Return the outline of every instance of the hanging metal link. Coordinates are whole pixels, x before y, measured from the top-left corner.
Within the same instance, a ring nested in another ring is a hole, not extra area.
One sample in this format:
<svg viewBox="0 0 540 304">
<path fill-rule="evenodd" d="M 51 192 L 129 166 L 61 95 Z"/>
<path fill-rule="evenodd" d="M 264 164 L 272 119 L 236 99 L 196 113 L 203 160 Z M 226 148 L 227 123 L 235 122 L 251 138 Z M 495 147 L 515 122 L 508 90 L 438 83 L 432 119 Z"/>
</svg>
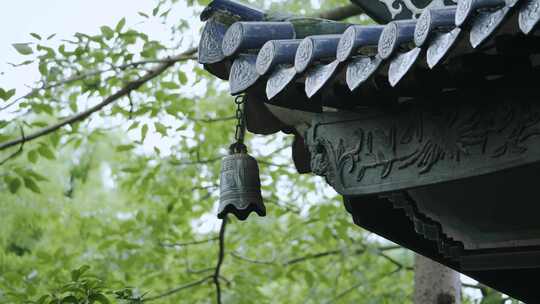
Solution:
<svg viewBox="0 0 540 304">
<path fill-rule="evenodd" d="M 235 142 L 230 146 L 231 153 L 246 153 L 247 149 L 244 144 L 245 128 L 245 117 L 243 109 L 245 103 L 246 97 L 245 95 L 240 95 L 235 98 L 236 109 L 235 116 L 237 122 L 235 132 Z"/>
</svg>

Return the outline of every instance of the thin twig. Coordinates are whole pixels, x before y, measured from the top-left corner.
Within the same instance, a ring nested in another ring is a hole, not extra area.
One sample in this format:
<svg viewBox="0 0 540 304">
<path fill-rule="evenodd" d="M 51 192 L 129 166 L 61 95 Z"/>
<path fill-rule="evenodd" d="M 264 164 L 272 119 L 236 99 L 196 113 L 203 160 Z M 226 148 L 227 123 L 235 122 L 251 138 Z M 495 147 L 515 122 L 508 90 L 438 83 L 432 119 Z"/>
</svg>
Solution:
<svg viewBox="0 0 540 304">
<path fill-rule="evenodd" d="M 332 303 L 348 294 L 358 288 L 364 284 L 364 282 L 360 282 L 360 283 L 354 285 L 342 292 L 338 295 L 329 301 L 328 300 L 327 304 Z M 393 274 L 395 272 L 393 271 L 391 272 L 385 273 L 375 278 L 375 280 L 379 280 L 384 278 L 385 277 Z"/>
<path fill-rule="evenodd" d="M 236 119 L 236 117 L 234 116 L 226 116 L 228 117 L 209 118 L 194 118 L 186 117 L 188 120 L 196 122 L 205 123 L 211 123 L 227 121 Z"/>
<path fill-rule="evenodd" d="M 179 287 L 168 291 L 156 296 L 147 298 L 142 300 L 142 302 L 148 302 L 160 299 L 165 297 L 170 296 L 183 290 L 194 287 L 200 285 L 213 278 L 212 274 L 203 278 L 199 280 Z"/>
<path fill-rule="evenodd" d="M 341 298 L 342 298 L 351 292 L 360 287 L 365 283 L 363 282 L 356 284 L 347 289 L 339 294 L 327 303 L 331 303 Z"/>
<path fill-rule="evenodd" d="M 221 304 L 221 288 L 219 280 L 220 278 L 220 272 L 222 264 L 224 260 L 225 254 L 225 232 L 227 221 L 227 216 L 222 221 L 222 222 L 219 234 L 219 248 L 218 259 L 214 274 L 212 277 L 214 283 L 216 287 L 216 296 L 217 304 Z"/>
<path fill-rule="evenodd" d="M 136 80 L 128 83 L 118 91 L 106 98 L 101 102 L 86 110 L 69 117 L 57 123 L 37 131 L 27 136 L 26 139 L 20 138 L 2 143 L 0 145 L 0 151 L 19 144 L 25 140 L 30 141 L 45 135 L 52 133 L 65 126 L 84 120 L 92 114 L 100 110 L 106 106 L 116 101 L 142 86 L 142 85 L 158 76 L 178 62 L 184 61 L 190 58 L 196 52 L 196 48 L 192 48 L 192 49 L 170 58 L 159 65 L 157 67 Z"/>
<path fill-rule="evenodd" d="M 333 251 L 328 251 L 315 254 L 311 254 L 301 257 L 292 259 L 282 264 L 286 266 L 287 266 L 298 263 L 308 260 L 312 259 L 316 259 L 324 257 L 341 253 L 343 251 L 337 250 L 331 250 Z"/>
<path fill-rule="evenodd" d="M 402 269 L 408 270 L 411 271 L 413 270 L 413 267 L 408 266 L 404 265 L 398 261 L 382 252 L 383 251 L 378 250 L 378 255 L 382 257 L 398 267 L 396 272 Z"/>
<path fill-rule="evenodd" d="M 173 165 L 179 166 L 188 165 L 196 165 L 212 163 L 217 161 L 221 160 L 223 156 L 218 156 L 216 157 L 215 157 L 207 159 L 194 161 L 190 161 L 180 162 L 175 160 L 171 160 L 170 163 Z"/>
<path fill-rule="evenodd" d="M 207 239 L 205 240 L 195 241 L 180 243 L 160 243 L 160 246 L 165 247 L 184 247 L 192 245 L 196 245 L 208 243 L 219 240 L 218 236 L 213 238 Z"/>
<path fill-rule="evenodd" d="M 230 254 L 235 258 L 243 261 L 255 264 L 270 265 L 275 265 L 275 262 L 271 261 L 263 261 L 247 258 L 240 255 L 235 252 L 231 252 Z"/>
</svg>

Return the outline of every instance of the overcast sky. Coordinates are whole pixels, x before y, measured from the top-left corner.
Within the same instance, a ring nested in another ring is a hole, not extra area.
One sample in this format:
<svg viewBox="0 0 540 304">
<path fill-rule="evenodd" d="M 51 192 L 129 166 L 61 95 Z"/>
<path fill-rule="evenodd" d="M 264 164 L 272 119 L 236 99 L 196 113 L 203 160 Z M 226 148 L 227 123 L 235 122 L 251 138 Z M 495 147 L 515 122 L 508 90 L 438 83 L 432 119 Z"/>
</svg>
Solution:
<svg viewBox="0 0 540 304">
<path fill-rule="evenodd" d="M 167 39 L 168 31 L 157 22 L 140 23 L 144 19 L 136 13 L 140 11 L 150 14 L 157 1 L 148 0 L 17 0 L 4 1 L 0 16 L 0 74 L 0 87 L 8 89 L 17 88 L 17 96 L 23 93 L 23 83 L 28 84 L 37 79 L 38 75 L 35 67 L 28 67 L 15 70 L 6 63 L 19 63 L 27 59 L 18 54 L 12 46 L 13 43 L 25 43 L 35 41 L 29 34 L 33 32 L 45 37 L 56 33 L 55 41 L 68 38 L 77 32 L 90 33 L 99 33 L 99 27 L 103 25 L 114 26 L 123 17 L 127 17 L 127 26 L 136 26 L 137 29 L 142 30 L 154 39 Z M 188 18 L 188 11 L 183 9 L 185 1 L 180 1 L 176 5 L 174 12 L 181 18 Z"/>
</svg>

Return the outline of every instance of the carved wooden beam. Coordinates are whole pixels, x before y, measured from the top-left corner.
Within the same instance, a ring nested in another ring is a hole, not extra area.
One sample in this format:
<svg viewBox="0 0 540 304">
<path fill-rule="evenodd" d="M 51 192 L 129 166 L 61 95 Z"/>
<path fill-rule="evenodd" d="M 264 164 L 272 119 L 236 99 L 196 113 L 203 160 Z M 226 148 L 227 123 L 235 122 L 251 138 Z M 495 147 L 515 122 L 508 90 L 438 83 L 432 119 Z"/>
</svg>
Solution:
<svg viewBox="0 0 540 304">
<path fill-rule="evenodd" d="M 325 113 L 317 115 L 306 136 L 312 159 L 311 166 L 314 173 L 325 176 L 328 182 L 342 195 L 354 196 L 401 190 L 471 177 L 540 162 L 540 105 L 531 98 L 520 100 L 509 97 L 482 96 L 490 102 L 482 103 L 469 103 L 457 102 L 471 97 L 466 93 L 442 95 L 436 107 L 417 105 L 390 112 L 379 109 L 365 110 L 361 113 Z"/>
</svg>

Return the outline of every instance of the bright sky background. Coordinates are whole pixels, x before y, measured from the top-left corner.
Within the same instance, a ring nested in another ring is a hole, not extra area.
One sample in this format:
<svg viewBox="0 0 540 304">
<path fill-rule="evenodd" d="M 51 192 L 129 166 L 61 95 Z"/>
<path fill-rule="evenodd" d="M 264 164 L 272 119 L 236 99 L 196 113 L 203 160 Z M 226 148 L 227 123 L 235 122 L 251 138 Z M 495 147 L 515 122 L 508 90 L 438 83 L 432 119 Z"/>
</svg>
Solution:
<svg viewBox="0 0 540 304">
<path fill-rule="evenodd" d="M 128 26 L 134 26 L 138 29 L 142 29 L 152 38 L 167 41 L 169 32 L 162 24 L 149 22 L 141 24 L 144 19 L 136 13 L 140 11 L 150 14 L 157 2 L 152 0 L 11 0 L 3 2 L 3 8 L 0 12 L 0 87 L 8 89 L 17 88 L 16 97 L 26 93 L 29 89 L 25 88 L 25 84 L 31 84 L 40 77 L 34 65 L 15 69 L 8 65 L 8 62 L 19 63 L 25 60 L 24 56 L 19 55 L 12 46 L 13 43 L 24 43 L 36 41 L 28 34 L 34 32 L 44 37 L 57 33 L 54 41 L 69 38 L 76 32 L 90 33 L 99 33 L 99 27 L 103 25 L 114 27 L 122 17 L 126 17 Z M 184 9 L 185 1 L 179 1 L 173 12 L 175 18 L 189 18 L 189 12 Z M 191 34 L 195 34 L 200 25 L 197 19 L 190 18 L 190 25 L 195 25 Z M 467 290 L 466 292 L 478 296 L 476 291 Z M 468 282 L 475 281 L 462 277 Z M 206 218 L 202 220 L 210 220 Z"/>
<path fill-rule="evenodd" d="M 114 27 L 122 17 L 126 17 L 128 26 L 134 26 L 149 34 L 153 39 L 167 40 L 169 31 L 157 22 L 149 22 L 141 23 L 144 19 L 136 13 L 140 11 L 150 14 L 157 2 L 152 0 L 12 0 L 3 2 L 3 8 L 0 12 L 0 88 L 17 88 L 17 97 L 25 92 L 23 84 L 29 84 L 39 76 L 36 68 L 31 66 L 15 69 L 8 65 L 7 62 L 19 63 L 25 60 L 24 56 L 20 56 L 12 46 L 13 43 L 24 43 L 36 41 L 29 34 L 34 32 L 44 37 L 56 33 L 55 41 L 62 39 L 70 38 L 75 32 L 92 33 L 99 33 L 99 27 L 103 25 Z M 179 1 L 173 12 L 177 18 L 190 18 L 188 11 L 184 9 L 185 1 Z M 189 23 L 200 24 L 197 19 L 192 19 Z"/>
</svg>

